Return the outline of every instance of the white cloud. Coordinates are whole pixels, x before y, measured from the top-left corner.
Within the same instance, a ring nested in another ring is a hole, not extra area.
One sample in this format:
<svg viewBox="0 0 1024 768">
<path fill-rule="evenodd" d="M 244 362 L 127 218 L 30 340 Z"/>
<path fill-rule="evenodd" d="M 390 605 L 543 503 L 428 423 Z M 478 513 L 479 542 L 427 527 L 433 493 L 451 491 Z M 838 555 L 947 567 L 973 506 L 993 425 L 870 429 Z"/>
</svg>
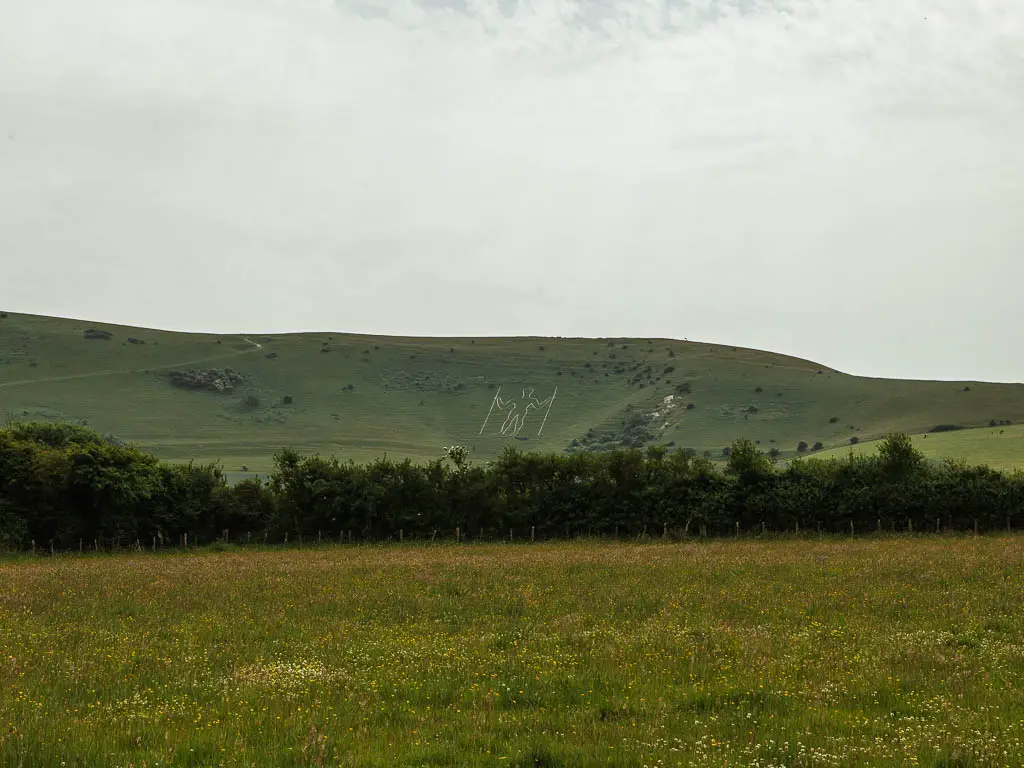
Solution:
<svg viewBox="0 0 1024 768">
<path fill-rule="evenodd" d="M 2 291 L 7 308 L 199 330 L 326 329 L 427 334 L 661 335 L 718 340 L 800 354 L 861 374 L 1024 379 L 1024 366 L 1005 353 L 1019 338 L 1024 156 L 1024 7 L 1018 0 L 521 0 L 338 0 L 32 0 L 0 0 L 0 205 L 7 213 L 0 249 L 22 268 Z"/>
</svg>

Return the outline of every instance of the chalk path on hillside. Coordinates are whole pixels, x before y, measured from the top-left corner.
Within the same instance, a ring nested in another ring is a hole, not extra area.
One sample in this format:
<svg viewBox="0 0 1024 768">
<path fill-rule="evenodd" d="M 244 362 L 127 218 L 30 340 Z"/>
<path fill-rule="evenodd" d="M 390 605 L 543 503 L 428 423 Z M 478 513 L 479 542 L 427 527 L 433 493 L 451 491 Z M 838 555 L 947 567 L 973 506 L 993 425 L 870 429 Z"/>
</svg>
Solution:
<svg viewBox="0 0 1024 768">
<path fill-rule="evenodd" d="M 207 362 L 251 354 L 262 349 L 262 345 L 246 340 L 255 346 L 251 349 L 245 349 L 208 357 L 154 366 L 132 369 L 109 370 L 25 380 L 19 380 L 0 383 L 0 389 L 24 385 L 91 378 L 115 375 L 143 373 L 199 364 Z"/>
</svg>

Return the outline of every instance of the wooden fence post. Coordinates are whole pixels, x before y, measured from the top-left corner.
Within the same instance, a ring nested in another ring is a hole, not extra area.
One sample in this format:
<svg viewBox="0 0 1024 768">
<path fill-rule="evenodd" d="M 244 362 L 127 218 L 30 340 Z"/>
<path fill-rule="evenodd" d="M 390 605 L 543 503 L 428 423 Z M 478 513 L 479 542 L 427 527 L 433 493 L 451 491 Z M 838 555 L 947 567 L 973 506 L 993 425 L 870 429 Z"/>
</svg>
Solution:
<svg viewBox="0 0 1024 768">
<path fill-rule="evenodd" d="M 535 540 L 535 526 L 531 526 L 530 540 L 532 544 Z"/>
</svg>

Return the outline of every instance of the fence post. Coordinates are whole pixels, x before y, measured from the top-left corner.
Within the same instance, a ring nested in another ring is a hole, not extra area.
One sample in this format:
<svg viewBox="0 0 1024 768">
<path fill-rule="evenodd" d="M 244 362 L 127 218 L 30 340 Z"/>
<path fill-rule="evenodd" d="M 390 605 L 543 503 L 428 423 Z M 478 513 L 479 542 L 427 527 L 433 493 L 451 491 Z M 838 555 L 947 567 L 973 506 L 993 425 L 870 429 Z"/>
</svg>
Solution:
<svg viewBox="0 0 1024 768">
<path fill-rule="evenodd" d="M 79 549 L 80 555 L 83 551 L 83 540 L 84 539 L 80 538 L 79 543 Z"/>
<path fill-rule="evenodd" d="M 668 532 L 668 527 L 667 522 L 663 524 L 663 538 L 667 538 Z"/>
<path fill-rule="evenodd" d="M 936 518 L 936 533 L 940 533 L 940 518 Z"/>
<path fill-rule="evenodd" d="M 461 534 L 460 527 L 456 526 L 456 542 L 458 543 L 460 542 Z"/>
<path fill-rule="evenodd" d="M 977 518 L 974 518 L 974 533 L 976 537 L 978 534 L 978 522 Z"/>
<path fill-rule="evenodd" d="M 799 521 L 796 521 L 795 526 L 795 533 L 798 537 L 799 535 Z"/>
<path fill-rule="evenodd" d="M 55 554 L 54 547 L 53 539 L 50 539 L 50 548 L 51 556 Z"/>
<path fill-rule="evenodd" d="M 184 534 L 184 547 L 187 551 L 188 547 L 188 535 L 186 531 Z"/>
<path fill-rule="evenodd" d="M 32 545 L 32 553 L 35 554 L 36 548 L 36 544 L 35 539 L 32 539 L 31 543 Z"/>
<path fill-rule="evenodd" d="M 737 521 L 735 524 L 735 537 L 738 538 L 740 534 L 740 523 Z"/>
<path fill-rule="evenodd" d="M 322 533 L 319 529 L 318 532 L 318 536 L 317 541 L 318 545 L 322 543 Z"/>
<path fill-rule="evenodd" d="M 284 544 L 287 545 L 288 543 L 288 533 L 286 530 L 284 537 Z"/>
<path fill-rule="evenodd" d="M 532 544 L 535 540 L 535 526 L 531 526 L 530 540 Z"/>
<path fill-rule="evenodd" d="M 404 541 L 404 529 L 400 529 L 399 534 L 399 539 L 400 543 Z"/>
<path fill-rule="evenodd" d="M 850 521 L 850 534 L 852 538 L 854 535 L 854 523 L 852 519 Z"/>
<path fill-rule="evenodd" d="M 152 551 L 155 552 L 156 550 L 156 536 L 152 536 Z"/>
</svg>

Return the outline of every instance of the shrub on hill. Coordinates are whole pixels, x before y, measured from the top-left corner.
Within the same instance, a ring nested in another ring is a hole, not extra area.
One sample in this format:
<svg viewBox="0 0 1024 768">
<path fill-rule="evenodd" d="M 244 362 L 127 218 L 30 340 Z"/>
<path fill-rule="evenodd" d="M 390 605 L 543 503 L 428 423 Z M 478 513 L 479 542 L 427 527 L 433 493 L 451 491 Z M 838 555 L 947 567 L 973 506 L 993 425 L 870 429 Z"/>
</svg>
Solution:
<svg viewBox="0 0 1024 768">
<path fill-rule="evenodd" d="M 113 335 L 109 332 L 104 330 L 89 328 L 84 331 L 83 335 L 85 339 L 98 340 L 110 340 Z"/>
<path fill-rule="evenodd" d="M 824 449 L 824 446 L 822 442 L 818 441 L 813 446 L 813 450 L 816 451 L 820 451 Z"/>
<path fill-rule="evenodd" d="M 209 370 L 191 369 L 182 371 L 174 370 L 168 372 L 168 377 L 172 385 L 181 388 L 195 390 L 203 390 L 218 393 L 231 393 L 243 380 L 242 375 L 230 368 Z"/>
<path fill-rule="evenodd" d="M 797 447 L 797 451 L 801 453 L 807 451 L 808 447 L 808 443 L 805 441 L 800 441 Z"/>
<path fill-rule="evenodd" d="M 951 424 L 939 424 L 930 429 L 928 433 L 937 433 L 962 430 L 966 428 L 963 426 Z"/>
</svg>

